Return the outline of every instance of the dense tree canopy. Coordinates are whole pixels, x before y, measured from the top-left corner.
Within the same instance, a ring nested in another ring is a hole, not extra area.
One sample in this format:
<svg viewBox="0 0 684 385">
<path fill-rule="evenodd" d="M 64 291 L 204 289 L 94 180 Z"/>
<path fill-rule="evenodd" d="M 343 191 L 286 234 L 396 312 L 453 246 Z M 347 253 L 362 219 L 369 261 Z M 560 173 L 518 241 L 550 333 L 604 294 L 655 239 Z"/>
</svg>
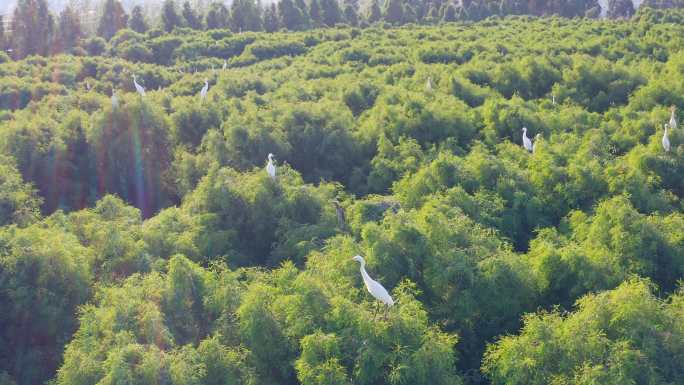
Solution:
<svg viewBox="0 0 684 385">
<path fill-rule="evenodd" d="M 669 130 L 670 151 L 663 150 L 664 123 L 684 117 L 684 11 L 641 8 L 632 18 L 613 21 L 582 18 L 511 16 L 464 22 L 490 15 L 489 2 L 464 1 L 467 11 L 447 2 L 370 2 L 366 10 L 354 1 L 283 1 L 262 13 L 258 1 L 242 0 L 228 8 L 217 2 L 208 5 L 206 19 L 169 0 L 162 24 L 135 10 L 129 24 L 106 39 L 92 36 L 73 45 L 70 55 L 36 56 L 37 50 L 0 60 L 0 322 L 0 384 L 32 385 L 157 384 L 454 384 L 676 384 L 684 374 L 683 288 L 684 262 L 684 134 L 681 123 Z M 580 16 L 592 9 L 592 2 L 499 2 L 499 13 Z M 384 310 L 365 288 L 353 255 L 364 255 L 369 274 L 387 288 L 396 305 Z M 75 25 L 68 14 L 58 20 L 56 33 L 67 41 Z M 534 143 L 534 152 L 522 148 L 523 126 Z M 400 24 L 452 18 L 458 21 L 438 25 Z M 265 172 L 268 153 L 274 154 L 275 179 Z M 371 17 L 381 24 L 390 13 L 398 25 L 367 24 Z M 136 92 L 132 75 L 146 90 L 145 97 Z M 349 27 L 354 13 L 363 28 Z M 293 27 L 280 32 L 284 19 Z M 199 97 L 207 79 L 207 97 Z"/>
</svg>

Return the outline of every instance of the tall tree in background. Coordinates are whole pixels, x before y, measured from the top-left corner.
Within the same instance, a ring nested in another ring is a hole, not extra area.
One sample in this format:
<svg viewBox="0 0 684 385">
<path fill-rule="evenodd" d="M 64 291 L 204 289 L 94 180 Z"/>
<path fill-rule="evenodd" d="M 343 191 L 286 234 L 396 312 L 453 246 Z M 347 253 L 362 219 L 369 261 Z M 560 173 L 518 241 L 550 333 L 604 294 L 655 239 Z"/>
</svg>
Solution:
<svg viewBox="0 0 684 385">
<path fill-rule="evenodd" d="M 632 16 L 635 12 L 633 4 L 631 0 L 608 0 L 608 9 L 607 16 L 610 18 L 628 18 Z"/>
<path fill-rule="evenodd" d="M 450 3 L 446 6 L 442 19 L 443 22 L 453 22 L 457 20 L 456 16 L 456 10 L 453 4 Z"/>
<path fill-rule="evenodd" d="M 175 28 L 181 26 L 181 20 L 176 10 L 175 4 L 173 0 L 166 0 L 163 5 L 162 10 L 161 18 L 162 26 L 165 31 L 170 32 Z"/>
<path fill-rule="evenodd" d="M 344 7 L 343 12 L 345 21 L 352 26 L 358 26 L 358 16 L 357 9 L 353 0 L 344 0 Z"/>
<path fill-rule="evenodd" d="M 283 26 L 289 30 L 294 31 L 300 30 L 304 29 L 306 25 L 304 17 L 301 10 L 295 4 L 292 0 L 280 0 L 278 3 L 278 16 Z"/>
<path fill-rule="evenodd" d="M 263 19 L 264 29 L 267 32 L 274 32 L 278 30 L 279 26 L 278 15 L 277 8 L 275 2 L 269 5 L 265 10 Z"/>
<path fill-rule="evenodd" d="M 322 18 L 323 23 L 328 26 L 333 26 L 341 21 L 341 11 L 337 0 L 321 0 Z"/>
<path fill-rule="evenodd" d="M 388 22 L 392 24 L 399 24 L 403 22 L 404 18 L 404 9 L 401 0 L 386 0 L 385 7 L 383 11 L 383 19 Z"/>
<path fill-rule="evenodd" d="M 304 23 L 306 26 L 306 28 L 310 28 L 311 22 L 310 14 L 309 13 L 309 8 L 304 0 L 294 0 L 295 6 L 300 9 L 304 19 Z"/>
<path fill-rule="evenodd" d="M 309 13 L 311 21 L 312 26 L 317 27 L 318 27 L 322 25 L 322 17 L 321 12 L 320 5 L 318 0 L 311 0 L 310 3 L 309 9 Z"/>
<path fill-rule="evenodd" d="M 367 14 L 366 19 L 367 17 L 368 22 L 373 23 L 377 22 L 381 19 L 382 15 L 382 12 L 378 0 L 371 0 L 371 2 L 368 8 Z"/>
<path fill-rule="evenodd" d="M 139 33 L 145 33 L 149 28 L 147 23 L 141 6 L 137 5 L 132 9 L 131 17 L 129 21 L 129 27 L 133 30 Z"/>
<path fill-rule="evenodd" d="M 13 54 L 15 58 L 23 58 L 29 55 L 35 54 L 40 55 L 49 55 L 51 43 L 54 35 L 54 20 L 48 9 L 47 4 L 45 0 L 19 0 L 14 12 L 12 23 L 12 36 L 11 43 L 13 50 Z"/>
<path fill-rule="evenodd" d="M 79 40 L 83 37 L 80 20 L 77 13 L 68 5 L 61 13 L 59 17 L 58 27 L 57 42 L 56 48 L 58 52 L 62 52 L 71 53 L 73 49 L 77 44 Z"/>
<path fill-rule="evenodd" d="M 2 15 L 0 15 L 0 51 L 5 51 L 6 49 L 6 45 L 4 31 L 4 20 Z"/>
<path fill-rule="evenodd" d="M 202 29 L 202 19 L 192 7 L 188 1 L 185 1 L 183 5 L 182 15 L 185 20 L 187 26 L 193 29 L 197 30 Z"/>
<path fill-rule="evenodd" d="M 103 13 L 98 26 L 97 35 L 107 40 L 111 39 L 119 30 L 127 27 L 128 16 L 119 0 L 106 0 Z"/>
<path fill-rule="evenodd" d="M 236 32 L 245 31 L 258 31 L 262 29 L 261 15 L 261 11 L 257 3 L 253 0 L 232 0 L 229 22 L 229 25 L 232 31 Z"/>
<path fill-rule="evenodd" d="M 223 29 L 228 28 L 229 18 L 229 11 L 223 3 L 213 2 L 210 6 L 206 16 L 206 21 L 207 29 Z"/>
</svg>

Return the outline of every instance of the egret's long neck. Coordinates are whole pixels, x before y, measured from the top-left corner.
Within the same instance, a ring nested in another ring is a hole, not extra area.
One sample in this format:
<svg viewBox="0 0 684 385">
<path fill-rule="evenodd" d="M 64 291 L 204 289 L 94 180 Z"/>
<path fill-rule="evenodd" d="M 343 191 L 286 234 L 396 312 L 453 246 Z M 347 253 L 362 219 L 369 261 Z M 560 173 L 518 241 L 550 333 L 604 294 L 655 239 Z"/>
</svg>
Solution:
<svg viewBox="0 0 684 385">
<path fill-rule="evenodd" d="M 360 268 L 361 274 L 364 280 L 367 281 L 371 279 L 367 272 L 365 268 L 365 263 L 363 262 L 361 262 L 361 264 Z"/>
</svg>

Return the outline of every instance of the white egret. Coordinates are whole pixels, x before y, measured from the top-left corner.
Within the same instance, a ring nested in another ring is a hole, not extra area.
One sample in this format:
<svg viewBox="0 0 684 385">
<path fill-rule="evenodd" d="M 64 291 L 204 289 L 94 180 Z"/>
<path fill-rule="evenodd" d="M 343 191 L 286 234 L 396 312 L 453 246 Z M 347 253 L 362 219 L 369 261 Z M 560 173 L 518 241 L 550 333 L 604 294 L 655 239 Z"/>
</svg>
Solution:
<svg viewBox="0 0 684 385">
<path fill-rule="evenodd" d="M 669 123 L 669 127 L 673 129 L 676 129 L 677 127 L 677 123 L 675 115 L 676 108 L 677 107 L 673 106 L 671 108 L 671 115 Z"/>
<path fill-rule="evenodd" d="M 269 152 L 268 157 L 268 163 L 266 167 L 266 170 L 271 179 L 275 181 L 276 177 L 276 167 L 273 162 L 273 154 Z"/>
<path fill-rule="evenodd" d="M 426 84 L 426 91 L 428 91 L 429 92 L 433 90 L 432 80 L 431 77 L 428 77 Z"/>
<path fill-rule="evenodd" d="M 227 68 L 227 61 L 224 59 L 222 70 L 225 71 Z"/>
<path fill-rule="evenodd" d="M 556 100 L 555 95 L 552 95 L 552 104 L 555 105 L 556 105 Z"/>
<path fill-rule="evenodd" d="M 523 145 L 526 150 L 532 152 L 533 150 L 532 142 L 531 141 L 527 136 L 527 128 L 525 127 L 524 126 L 522 130 L 523 132 L 523 137 L 522 135 L 523 141 Z"/>
<path fill-rule="evenodd" d="M 532 152 L 535 153 L 536 149 L 536 147 L 538 143 L 541 139 L 541 134 L 537 134 L 535 137 L 534 143 L 532 145 Z"/>
<path fill-rule="evenodd" d="M 119 104 L 117 95 L 116 94 L 116 90 L 113 89 L 112 92 L 111 101 L 112 109 L 116 109 L 117 108 Z"/>
<path fill-rule="evenodd" d="M 205 84 L 203 88 L 201 89 L 200 96 L 201 100 L 203 100 L 206 98 L 209 86 L 208 84 L 208 80 L 206 78 L 205 80 Z"/>
<path fill-rule="evenodd" d="M 352 259 L 360 263 L 360 271 L 365 285 L 369 293 L 376 299 L 381 302 L 388 307 L 394 306 L 394 302 L 386 289 L 378 282 L 372 279 L 368 274 L 365 268 L 365 260 L 359 255 L 356 256 Z"/>
<path fill-rule="evenodd" d="M 666 123 L 664 126 L 664 134 L 662 140 L 662 145 L 665 151 L 668 152 L 670 151 L 671 147 L 671 146 L 668 135 L 668 129 L 669 125 Z"/>
<path fill-rule="evenodd" d="M 145 88 L 141 86 L 141 85 L 137 83 L 137 79 L 135 74 L 133 75 L 134 85 L 135 87 L 137 92 L 142 96 L 144 97 L 146 95 L 145 92 Z"/>
</svg>

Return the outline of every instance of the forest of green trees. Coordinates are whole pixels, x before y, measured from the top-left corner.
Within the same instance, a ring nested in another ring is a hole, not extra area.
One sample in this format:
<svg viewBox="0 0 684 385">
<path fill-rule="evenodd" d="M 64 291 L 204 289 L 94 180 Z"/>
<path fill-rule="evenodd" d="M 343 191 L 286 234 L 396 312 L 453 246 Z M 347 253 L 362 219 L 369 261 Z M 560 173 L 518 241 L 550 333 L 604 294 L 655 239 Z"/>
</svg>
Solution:
<svg viewBox="0 0 684 385">
<path fill-rule="evenodd" d="M 384 22 L 286 31 L 254 32 L 247 16 L 234 26 L 236 8 L 194 19 L 180 9 L 158 29 L 136 14 L 111 17 L 91 37 L 69 32 L 67 14 L 38 32 L 29 22 L 1 40 L 12 48 L 11 55 L 0 54 L 0 385 L 224 385 L 228 384 L 279 385 L 678 385 L 684 380 L 684 81 L 684 10 L 642 7 L 630 20 L 496 15 L 483 20 L 397 26 Z M 384 313 L 365 287 L 354 255 L 364 256 L 369 274 L 386 288 L 396 303 Z M 268 153 L 274 154 L 275 179 L 265 171 Z M 535 150 L 523 148 L 523 126 Z M 666 123 L 669 152 L 663 144 Z"/>
<path fill-rule="evenodd" d="M 8 52 L 12 58 L 21 59 L 31 55 L 54 55 L 62 53 L 83 56 L 96 53 L 120 30 L 126 29 L 156 37 L 179 28 L 199 30 L 227 29 L 235 33 L 251 31 L 301 31 L 325 27 L 347 27 L 396 26 L 408 24 L 430 25 L 460 21 L 476 21 L 495 16 L 521 15 L 599 18 L 631 18 L 636 12 L 635 3 L 645 8 L 660 9 L 684 8 L 684 0 L 604 0 L 603 8 L 598 0 L 360 0 L 280 0 L 264 4 L 259 0 L 235 0 L 226 5 L 224 0 L 208 0 L 209 4 L 202 7 L 191 4 L 189 0 L 164 0 L 158 15 L 146 12 L 142 5 L 136 5 L 128 14 L 120 0 L 91 0 L 98 3 L 95 20 L 90 13 L 71 3 L 56 15 L 50 13 L 49 0 L 18 0 L 18 4 L 8 21 L 0 14 L 0 51 Z M 6 24 L 9 31 L 3 31 Z"/>
</svg>

